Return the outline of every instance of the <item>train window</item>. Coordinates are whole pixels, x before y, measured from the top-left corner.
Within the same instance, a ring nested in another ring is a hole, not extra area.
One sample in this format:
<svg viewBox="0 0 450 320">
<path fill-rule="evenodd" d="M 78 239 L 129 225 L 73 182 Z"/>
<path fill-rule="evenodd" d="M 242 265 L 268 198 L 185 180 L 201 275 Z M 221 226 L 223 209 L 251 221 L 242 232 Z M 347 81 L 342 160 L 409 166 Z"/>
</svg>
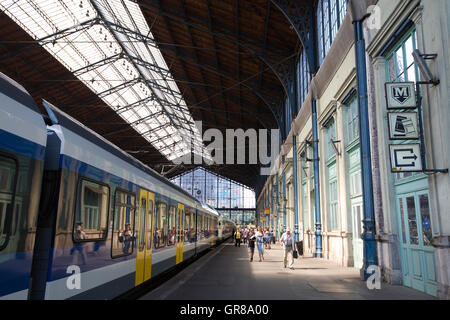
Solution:
<svg viewBox="0 0 450 320">
<path fill-rule="evenodd" d="M 198 215 L 199 230 L 198 228 L 199 238 L 200 240 L 204 238 L 204 216 L 202 215 Z"/>
<path fill-rule="evenodd" d="M 182 228 L 183 228 L 182 224 L 183 210 L 182 211 L 179 207 L 178 209 L 177 220 L 177 242 L 178 244 L 181 240 L 182 234 Z"/>
<path fill-rule="evenodd" d="M 216 236 L 218 236 L 218 232 L 219 222 L 217 217 L 215 217 L 214 220 L 214 232 Z"/>
<path fill-rule="evenodd" d="M 196 232 L 197 236 L 197 240 L 201 240 L 202 229 L 201 220 L 201 216 L 198 212 L 197 214 L 196 219 L 196 228 L 197 226 Z"/>
<path fill-rule="evenodd" d="M 155 219 L 154 238 L 154 248 L 157 249 L 165 246 L 167 235 L 166 230 L 167 208 L 167 204 L 166 204 L 162 202 L 157 202 Z"/>
<path fill-rule="evenodd" d="M 97 240 L 105 240 L 107 233 L 107 228 L 109 201 L 109 195 L 110 191 L 108 186 L 85 179 L 80 179 L 77 203 L 77 207 L 75 213 L 75 217 L 73 233 L 73 240 L 77 242 Z"/>
<path fill-rule="evenodd" d="M 180 223 L 181 224 L 179 228 L 180 236 L 179 242 L 184 242 L 185 234 L 185 223 L 184 218 L 185 214 L 184 210 L 181 210 L 181 215 L 179 219 Z"/>
<path fill-rule="evenodd" d="M 212 236 L 214 231 L 212 230 L 214 230 L 213 225 L 213 217 L 209 217 L 209 236 Z"/>
<path fill-rule="evenodd" d="M 9 226 L 12 216 L 12 212 L 13 208 L 12 204 L 14 200 L 15 186 L 17 181 L 18 165 L 16 160 L 12 158 L 0 155 L 0 250 L 6 246 L 10 227 Z"/>
<path fill-rule="evenodd" d="M 191 236 L 190 236 L 192 225 L 191 227 L 190 221 L 190 217 L 191 213 L 189 211 L 185 211 L 184 224 L 184 242 L 186 242 L 190 241 Z"/>
<path fill-rule="evenodd" d="M 212 232 L 212 218 L 210 217 L 208 217 L 208 237 L 210 237 Z"/>
<path fill-rule="evenodd" d="M 140 252 L 144 250 L 145 242 L 145 234 L 146 226 L 145 215 L 147 208 L 147 202 L 146 198 L 141 198 L 141 201 L 139 211 L 139 231 L 138 235 L 139 241 L 139 252 Z"/>
<path fill-rule="evenodd" d="M 152 247 L 152 228 L 153 210 L 154 212 L 153 206 L 154 208 L 153 201 L 151 200 L 149 200 L 148 212 L 147 229 L 148 240 L 147 241 L 147 250 L 151 249 Z"/>
<path fill-rule="evenodd" d="M 206 219 L 205 219 L 206 217 L 202 215 L 201 217 L 202 225 L 202 230 L 201 228 L 202 234 L 202 238 L 205 238 L 206 236 Z"/>
<path fill-rule="evenodd" d="M 167 244 L 168 246 L 176 244 L 175 243 L 175 236 L 176 232 L 175 225 L 175 216 L 176 210 L 177 210 L 175 206 L 171 206 L 169 207 L 168 218 L 168 242 Z"/>
<path fill-rule="evenodd" d="M 111 254 L 112 258 L 120 257 L 122 256 L 131 254 L 133 250 L 133 246 L 135 238 L 135 213 L 136 209 L 135 204 L 135 196 L 131 194 L 117 190 L 116 189 L 114 203 L 112 237 L 112 249 Z"/>
</svg>

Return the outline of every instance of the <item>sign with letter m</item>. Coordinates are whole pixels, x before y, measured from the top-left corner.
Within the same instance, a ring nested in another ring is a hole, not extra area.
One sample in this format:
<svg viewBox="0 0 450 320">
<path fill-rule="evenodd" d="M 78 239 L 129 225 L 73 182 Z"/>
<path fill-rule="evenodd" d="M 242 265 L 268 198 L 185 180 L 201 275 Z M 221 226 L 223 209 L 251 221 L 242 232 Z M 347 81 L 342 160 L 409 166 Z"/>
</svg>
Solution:
<svg viewBox="0 0 450 320">
<path fill-rule="evenodd" d="M 416 99 L 415 84 L 414 82 L 396 82 L 392 83 L 385 83 L 387 105 L 387 109 L 409 109 L 417 107 Z"/>
</svg>

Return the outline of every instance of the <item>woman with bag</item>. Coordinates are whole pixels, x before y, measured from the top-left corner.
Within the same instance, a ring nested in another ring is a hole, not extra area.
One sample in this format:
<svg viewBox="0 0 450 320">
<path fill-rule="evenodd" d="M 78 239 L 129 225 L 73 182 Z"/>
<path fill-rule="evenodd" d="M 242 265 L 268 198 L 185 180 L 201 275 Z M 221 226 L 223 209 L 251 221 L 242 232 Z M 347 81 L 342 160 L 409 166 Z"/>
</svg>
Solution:
<svg viewBox="0 0 450 320">
<path fill-rule="evenodd" d="M 260 260 L 258 261 L 260 262 L 264 260 L 264 236 L 263 231 L 261 227 L 258 227 L 256 234 L 255 233 L 256 239 L 256 243 L 259 255 Z"/>
<path fill-rule="evenodd" d="M 264 238 L 265 248 L 267 249 L 271 249 L 270 240 L 270 233 L 268 228 L 266 228 L 266 230 L 264 232 Z"/>
<path fill-rule="evenodd" d="M 248 249 L 250 261 L 251 263 L 253 260 L 255 246 L 256 238 L 253 232 L 253 230 L 250 230 L 248 233 L 247 237 Z"/>
</svg>

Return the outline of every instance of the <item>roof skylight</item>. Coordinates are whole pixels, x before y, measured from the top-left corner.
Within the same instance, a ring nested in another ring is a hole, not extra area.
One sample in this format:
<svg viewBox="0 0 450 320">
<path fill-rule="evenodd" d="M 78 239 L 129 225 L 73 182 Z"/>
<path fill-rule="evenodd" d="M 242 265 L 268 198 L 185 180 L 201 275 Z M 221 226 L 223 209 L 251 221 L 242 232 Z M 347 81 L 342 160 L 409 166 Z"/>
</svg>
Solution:
<svg viewBox="0 0 450 320">
<path fill-rule="evenodd" d="M 107 104 L 168 159 L 173 160 L 190 153 L 201 155 L 206 159 L 211 160 L 210 152 L 204 147 L 200 133 L 196 126 L 182 95 L 167 66 L 138 4 L 127 0 L 0 0 L 0 8 Z"/>
</svg>

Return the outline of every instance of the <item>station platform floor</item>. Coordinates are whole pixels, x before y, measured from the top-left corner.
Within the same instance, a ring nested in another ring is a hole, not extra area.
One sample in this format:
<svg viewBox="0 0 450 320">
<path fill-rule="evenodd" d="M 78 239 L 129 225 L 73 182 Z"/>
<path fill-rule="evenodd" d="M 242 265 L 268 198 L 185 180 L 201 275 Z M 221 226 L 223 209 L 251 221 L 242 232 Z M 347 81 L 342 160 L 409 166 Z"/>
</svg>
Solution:
<svg viewBox="0 0 450 320">
<path fill-rule="evenodd" d="M 253 262 L 249 261 L 246 244 L 236 248 L 231 241 L 227 241 L 188 266 L 169 280 L 139 299 L 144 300 L 339 300 L 434 300 L 434 297 L 404 286 L 392 285 L 382 282 L 380 290 L 368 290 L 366 283 L 360 280 L 358 269 L 340 266 L 327 260 L 310 257 L 301 257 L 295 259 L 294 270 L 283 267 L 283 251 L 280 245 L 272 245 L 272 249 L 265 249 L 264 262 L 259 262 L 256 248 Z"/>
</svg>

